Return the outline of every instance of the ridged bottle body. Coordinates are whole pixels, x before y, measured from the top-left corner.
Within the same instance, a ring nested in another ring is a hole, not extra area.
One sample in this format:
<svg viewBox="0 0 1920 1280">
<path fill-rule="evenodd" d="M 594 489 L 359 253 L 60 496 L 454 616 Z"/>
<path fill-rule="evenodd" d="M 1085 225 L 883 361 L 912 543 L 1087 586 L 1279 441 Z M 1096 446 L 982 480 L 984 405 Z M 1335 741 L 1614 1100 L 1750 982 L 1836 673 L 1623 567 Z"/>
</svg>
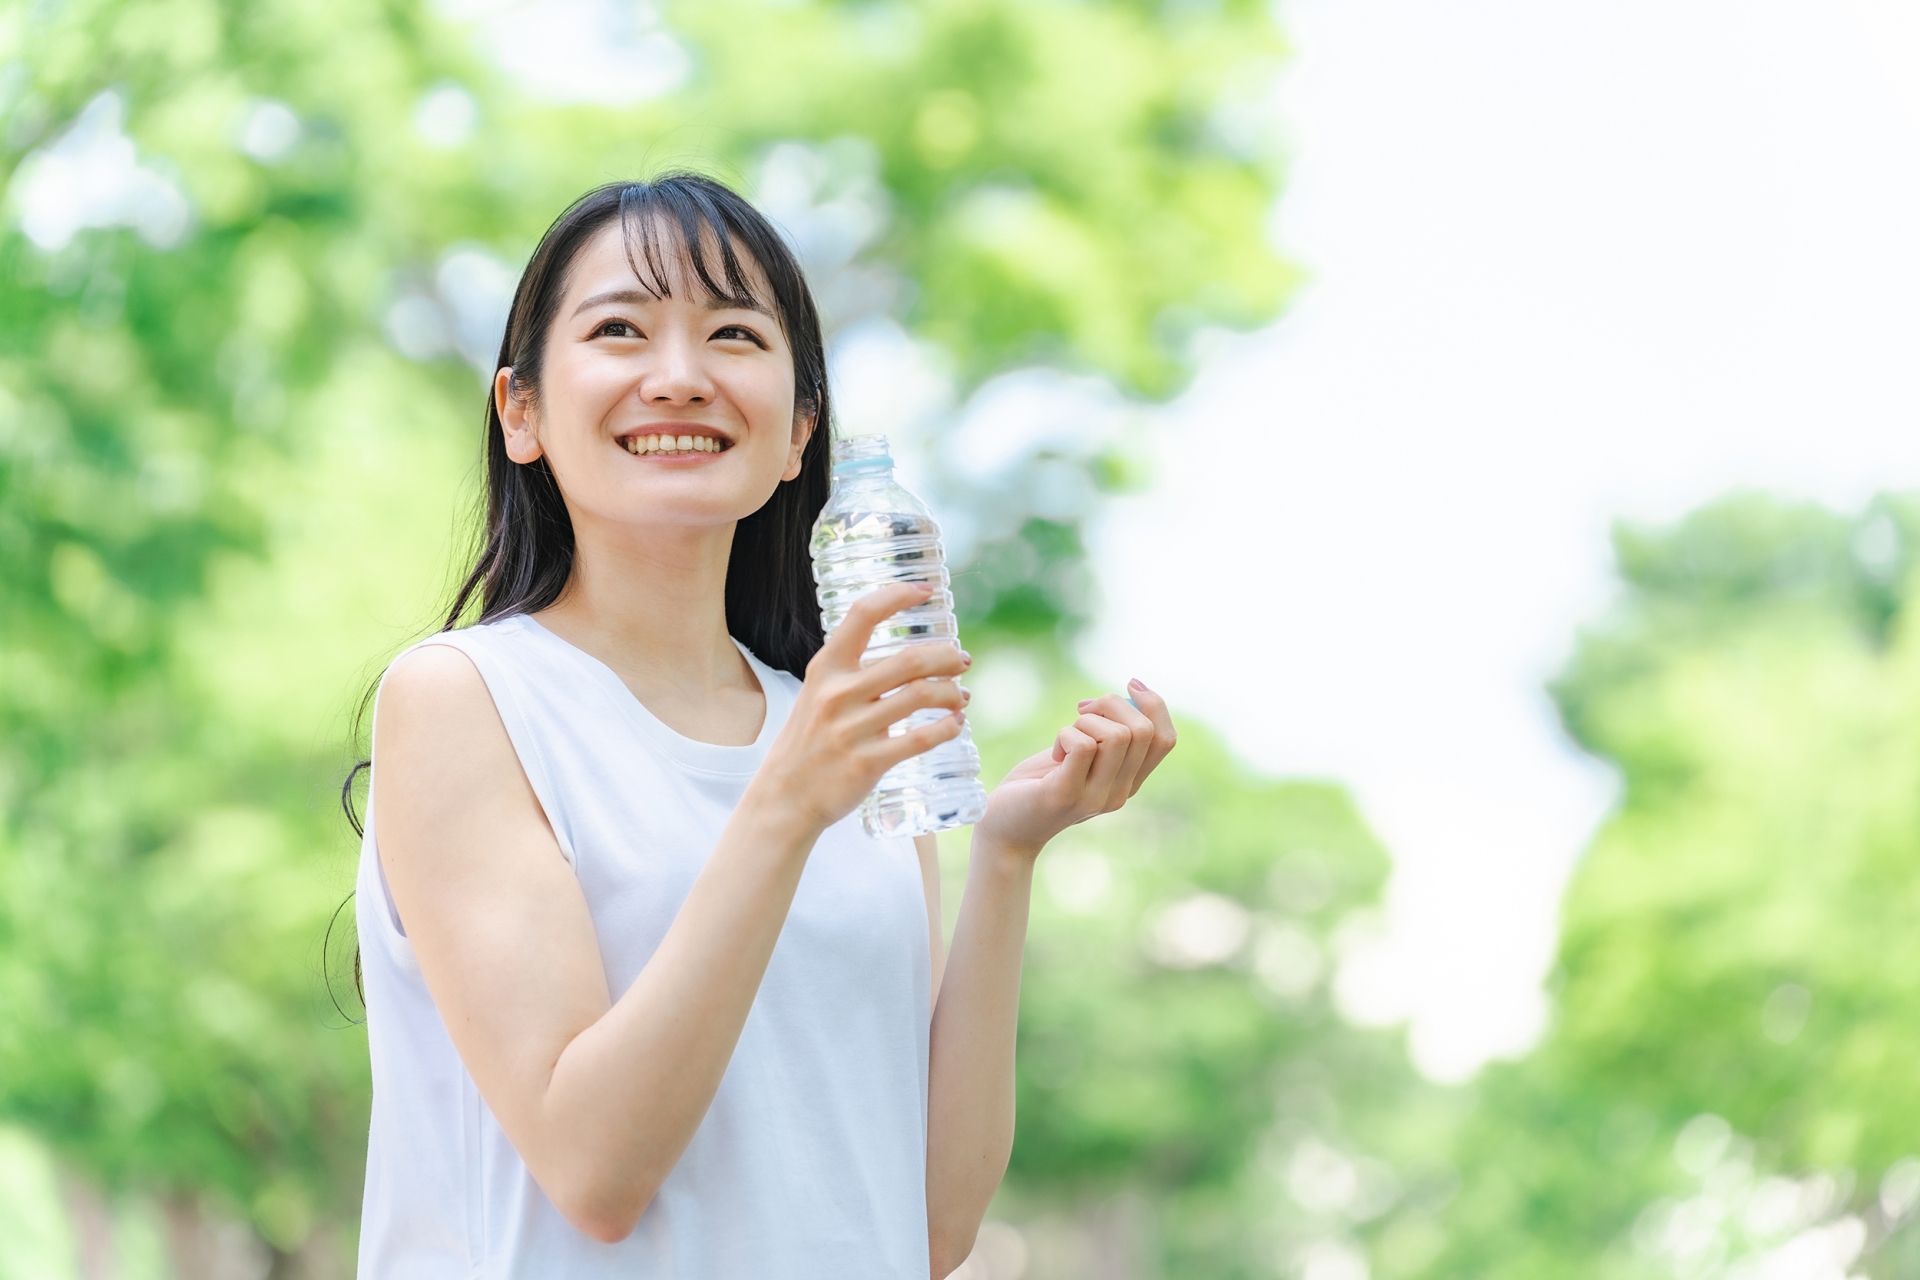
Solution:
<svg viewBox="0 0 1920 1280">
<path fill-rule="evenodd" d="M 958 643 L 958 629 L 939 530 L 926 506 L 894 480 L 884 437 L 866 436 L 835 442 L 832 490 L 812 532 L 811 554 L 823 624 L 829 632 L 842 621 L 853 602 L 876 589 L 897 582 L 932 582 L 936 589 L 924 604 L 896 614 L 874 628 L 863 661 L 871 664 L 916 643 Z M 858 809 L 865 829 L 875 837 L 919 835 L 978 821 L 985 811 L 986 795 L 979 780 L 980 760 L 968 728 L 959 736 L 891 768 Z M 919 710 L 891 727 L 895 736 L 949 714 L 938 707 Z"/>
</svg>

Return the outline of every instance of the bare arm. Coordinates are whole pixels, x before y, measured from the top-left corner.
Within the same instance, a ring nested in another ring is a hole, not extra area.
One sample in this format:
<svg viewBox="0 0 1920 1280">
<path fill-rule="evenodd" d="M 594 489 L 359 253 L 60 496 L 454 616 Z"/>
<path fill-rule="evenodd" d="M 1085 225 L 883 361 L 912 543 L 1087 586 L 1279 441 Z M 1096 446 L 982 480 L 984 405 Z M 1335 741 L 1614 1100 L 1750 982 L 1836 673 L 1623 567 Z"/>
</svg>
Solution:
<svg viewBox="0 0 1920 1280">
<path fill-rule="evenodd" d="M 823 829 L 851 810 L 889 764 L 957 734 L 957 716 L 891 739 L 886 726 L 918 706 L 958 706 L 953 680 L 965 664 L 957 650 L 924 645 L 862 671 L 858 656 L 873 625 L 925 593 L 897 587 L 863 600 L 822 651 L 783 729 L 653 957 L 626 993 L 608 992 L 586 902 L 527 781 L 484 684 L 465 656 L 445 646 L 426 646 L 397 664 L 387 679 L 376 727 L 377 841 L 389 884 L 435 1003 L 471 1076 L 536 1181 L 570 1222 L 593 1238 L 615 1242 L 630 1233 L 705 1115 L 737 1042 L 814 841 Z"/>
<path fill-rule="evenodd" d="M 932 835 L 914 836 L 914 844 L 920 867 L 928 917 L 931 983 L 930 1001 L 937 1003 L 946 959 L 941 879 L 937 837 Z"/>
<path fill-rule="evenodd" d="M 1020 973 L 1035 860 L 1046 841 L 1072 823 L 1121 807 L 1175 744 L 1175 733 L 1163 699 L 1135 681 L 1132 704 L 1116 694 L 1082 704 L 1080 719 L 1062 731 L 1053 748 L 1017 765 L 991 797 L 987 816 L 974 829 L 967 880 L 931 1030 L 928 1166 L 929 1235 L 933 1277 L 944 1277 L 965 1260 L 1008 1163 L 1014 1134 L 1014 1066 Z"/>
<path fill-rule="evenodd" d="M 928 1198 L 930 1252 L 933 1277 L 943 1277 L 965 1260 L 1008 1162 L 1014 1133 L 1014 1055 L 1021 959 L 1027 921 L 1033 860 L 1008 851 L 988 849 L 976 834 L 948 967 L 934 1015 L 929 1072 Z"/>
</svg>

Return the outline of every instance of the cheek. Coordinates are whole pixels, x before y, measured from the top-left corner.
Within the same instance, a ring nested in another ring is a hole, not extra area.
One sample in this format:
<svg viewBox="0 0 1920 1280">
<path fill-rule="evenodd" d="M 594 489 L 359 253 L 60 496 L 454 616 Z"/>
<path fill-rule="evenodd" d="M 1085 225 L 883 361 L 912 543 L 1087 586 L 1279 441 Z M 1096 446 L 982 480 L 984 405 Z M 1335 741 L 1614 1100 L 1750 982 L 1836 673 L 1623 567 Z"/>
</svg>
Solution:
<svg viewBox="0 0 1920 1280">
<path fill-rule="evenodd" d="M 627 383 L 612 376 L 605 362 L 575 358 L 550 361 L 544 373 L 541 395 L 540 436 L 542 446 L 558 461 L 566 455 L 590 449 L 599 440 L 601 424 L 620 400 Z"/>
<path fill-rule="evenodd" d="M 616 403 L 631 383 L 631 374 L 616 361 L 594 358 L 588 352 L 568 352 L 563 358 L 549 362 L 546 385 L 554 394 L 556 405 L 564 407 L 568 419 L 585 418 L 596 423 L 612 404 Z"/>
<path fill-rule="evenodd" d="M 751 405 L 750 411 L 756 435 L 768 437 L 777 442 L 779 451 L 784 454 L 790 439 L 795 413 L 794 381 L 789 371 L 782 370 L 778 376 L 771 375 L 757 381 L 747 392 Z"/>
</svg>

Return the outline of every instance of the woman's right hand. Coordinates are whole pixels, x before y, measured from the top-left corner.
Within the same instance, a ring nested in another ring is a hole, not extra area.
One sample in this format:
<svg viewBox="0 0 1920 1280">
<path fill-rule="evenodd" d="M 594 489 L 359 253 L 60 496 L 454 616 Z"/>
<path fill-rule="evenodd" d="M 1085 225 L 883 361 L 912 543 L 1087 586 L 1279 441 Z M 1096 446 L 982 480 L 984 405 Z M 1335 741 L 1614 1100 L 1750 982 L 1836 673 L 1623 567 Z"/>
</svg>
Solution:
<svg viewBox="0 0 1920 1280">
<path fill-rule="evenodd" d="M 892 615 L 925 602 L 934 588 L 928 583 L 902 583 L 878 589 L 856 601 L 809 664 L 802 691 L 749 790 L 749 797 L 780 805 L 814 831 L 822 831 L 852 811 L 892 766 L 958 736 L 964 724 L 962 707 L 967 694 L 956 681 L 972 661 L 957 645 L 917 644 L 865 668 L 860 663 L 873 629 Z M 894 737 L 888 727 L 919 709 L 944 706 L 953 714 Z"/>
</svg>

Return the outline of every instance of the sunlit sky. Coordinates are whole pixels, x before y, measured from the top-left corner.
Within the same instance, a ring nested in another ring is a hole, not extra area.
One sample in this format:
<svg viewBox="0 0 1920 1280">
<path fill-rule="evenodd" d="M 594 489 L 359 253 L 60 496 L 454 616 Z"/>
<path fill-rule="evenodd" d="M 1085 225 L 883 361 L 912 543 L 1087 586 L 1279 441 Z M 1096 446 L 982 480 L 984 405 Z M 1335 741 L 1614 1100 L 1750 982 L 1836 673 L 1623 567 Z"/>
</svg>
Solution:
<svg viewBox="0 0 1920 1280">
<path fill-rule="evenodd" d="M 1297 162 L 1276 214 L 1277 237 L 1313 282 L 1271 329 L 1221 342 L 1161 433 L 1158 488 L 1106 513 L 1098 537 L 1105 619 L 1086 656 L 1098 672 L 1147 678 L 1270 769 L 1346 782 L 1394 853 L 1395 870 L 1379 929 L 1354 931 L 1337 990 L 1362 1021 L 1411 1021 L 1414 1061 L 1435 1078 L 1455 1079 L 1538 1038 L 1560 890 L 1613 795 L 1608 775 L 1567 748 L 1540 689 L 1612 590 L 1606 532 L 1615 517 L 1670 518 L 1733 487 L 1757 487 L 1853 507 L 1879 488 L 1920 486 L 1920 0 L 1295 0 L 1280 11 L 1295 50 L 1280 105 Z"/>
</svg>

